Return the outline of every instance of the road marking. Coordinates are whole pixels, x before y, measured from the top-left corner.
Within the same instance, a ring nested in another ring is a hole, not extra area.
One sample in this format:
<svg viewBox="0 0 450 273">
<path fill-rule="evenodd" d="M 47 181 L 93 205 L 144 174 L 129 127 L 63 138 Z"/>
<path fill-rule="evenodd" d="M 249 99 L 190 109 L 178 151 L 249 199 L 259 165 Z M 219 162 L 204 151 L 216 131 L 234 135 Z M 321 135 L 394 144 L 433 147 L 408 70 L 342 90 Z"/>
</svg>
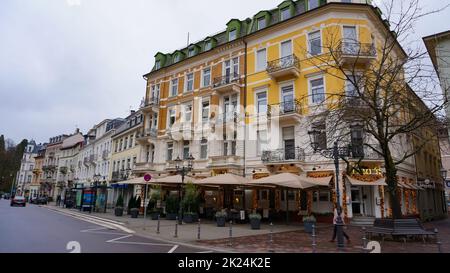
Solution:
<svg viewBox="0 0 450 273">
<path fill-rule="evenodd" d="M 178 245 L 173 246 L 171 249 L 170 249 L 168 253 L 173 253 L 178 247 Z"/>
<path fill-rule="evenodd" d="M 106 241 L 108 243 L 114 243 L 118 240 L 124 239 L 127 238 L 134 236 L 132 235 L 127 235 L 120 237 Z"/>
<path fill-rule="evenodd" d="M 195 252 L 198 253 L 213 253 L 213 251 L 203 251 L 201 252 Z"/>
<path fill-rule="evenodd" d="M 67 210 L 62 212 L 69 214 L 83 217 L 87 217 L 102 221 L 114 223 L 114 224 L 125 225 L 123 222 L 120 222 L 105 218 L 103 218 L 91 215 L 87 215 L 85 214 Z M 61 211 L 63 210 L 59 210 L 57 211 Z"/>
<path fill-rule="evenodd" d="M 115 230 L 119 229 L 127 233 L 134 233 L 136 232 L 132 230 L 117 224 L 115 224 L 108 222 L 97 220 L 84 215 L 77 215 L 56 210 L 52 210 L 54 211 L 63 215 L 64 215 L 75 218 L 76 219 L 92 223 L 101 226 L 111 229 Z"/>
</svg>

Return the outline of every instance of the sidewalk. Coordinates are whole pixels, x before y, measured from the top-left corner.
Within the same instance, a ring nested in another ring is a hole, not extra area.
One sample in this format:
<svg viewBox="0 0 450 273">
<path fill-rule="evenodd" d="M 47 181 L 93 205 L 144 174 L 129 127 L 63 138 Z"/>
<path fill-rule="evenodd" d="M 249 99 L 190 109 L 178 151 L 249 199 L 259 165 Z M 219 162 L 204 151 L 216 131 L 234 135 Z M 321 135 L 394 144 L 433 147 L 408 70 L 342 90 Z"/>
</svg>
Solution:
<svg viewBox="0 0 450 273">
<path fill-rule="evenodd" d="M 177 238 L 174 237 L 176 221 L 161 219 L 160 224 L 159 235 L 157 231 L 158 220 L 152 220 L 149 215 L 145 220 L 141 214 L 138 218 L 133 218 L 125 212 L 122 217 L 115 216 L 113 212 L 101 213 L 97 213 L 81 212 L 75 209 L 67 209 L 55 206 L 53 203 L 46 206 L 51 209 L 55 209 L 65 211 L 71 211 L 115 221 L 123 223 L 128 228 L 135 231 L 137 235 L 165 240 L 187 243 L 198 243 L 198 223 L 177 225 Z M 201 240 L 210 240 L 229 239 L 230 225 L 228 222 L 225 227 L 217 227 L 216 221 L 201 220 L 200 229 L 200 236 Z M 267 236 L 271 231 L 270 225 L 262 223 L 260 230 L 252 230 L 249 224 L 232 224 L 232 237 L 237 240 L 238 237 L 245 237 L 259 235 Z M 297 231 L 301 231 L 304 229 L 302 225 L 284 225 L 278 224 L 273 226 L 273 233 L 279 233 Z"/>
<path fill-rule="evenodd" d="M 128 228 L 135 231 L 138 236 L 216 249 L 229 252 L 254 253 L 266 253 L 272 251 L 278 253 L 313 253 L 311 234 L 305 233 L 302 225 L 291 225 L 277 224 L 273 226 L 272 243 L 270 242 L 271 236 L 271 227 L 267 224 L 261 224 L 261 230 L 252 230 L 249 224 L 233 224 L 232 229 L 232 238 L 230 241 L 230 224 L 225 227 L 217 227 L 216 222 L 202 220 L 200 227 L 201 240 L 198 240 L 198 223 L 178 225 L 178 238 L 174 238 L 176 221 L 160 220 L 160 233 L 157 234 L 157 222 L 149 217 L 144 221 L 143 215 L 135 220 L 125 213 L 122 217 L 116 217 L 113 212 L 103 213 L 95 213 L 83 212 L 73 209 L 66 209 L 49 204 L 48 208 L 66 211 L 71 211 L 115 221 L 123 223 Z M 318 224 L 316 231 L 316 253 L 334 253 L 338 252 L 351 253 L 363 253 L 363 233 L 360 227 L 347 226 L 345 230 L 351 239 L 351 243 L 341 250 L 337 249 L 336 243 L 329 242 L 333 231 L 332 225 L 324 224 Z M 381 253 L 438 253 L 438 247 L 434 239 L 425 244 L 421 241 L 408 240 L 406 244 L 387 239 L 381 245 Z M 425 228 L 430 229 L 438 228 L 439 232 L 438 237 L 442 244 L 440 249 L 445 253 L 450 253 L 450 218 L 443 220 L 424 224 Z"/>
</svg>

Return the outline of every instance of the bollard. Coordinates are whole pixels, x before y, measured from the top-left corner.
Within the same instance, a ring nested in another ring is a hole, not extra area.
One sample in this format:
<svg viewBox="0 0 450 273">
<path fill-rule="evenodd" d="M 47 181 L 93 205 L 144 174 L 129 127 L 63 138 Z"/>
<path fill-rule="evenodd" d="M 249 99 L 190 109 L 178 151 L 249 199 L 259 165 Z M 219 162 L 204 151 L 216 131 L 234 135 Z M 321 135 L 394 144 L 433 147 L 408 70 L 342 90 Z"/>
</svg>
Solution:
<svg viewBox="0 0 450 273">
<path fill-rule="evenodd" d="M 232 247 L 232 219 L 230 222 L 229 237 L 229 246 Z"/>
<path fill-rule="evenodd" d="M 439 239 L 438 234 L 438 229 L 436 228 L 435 227 L 434 231 L 436 239 L 436 243 L 438 247 L 438 253 L 443 253 L 442 250 L 442 243 Z"/>
<path fill-rule="evenodd" d="M 178 236 L 177 232 L 178 234 L 178 216 L 176 217 L 175 226 L 175 233 L 174 238 L 177 238 Z"/>
<path fill-rule="evenodd" d="M 367 243 L 366 232 L 366 228 L 364 227 L 362 227 L 363 236 L 362 241 L 363 239 L 363 253 L 366 253 L 367 251 Z"/>
<path fill-rule="evenodd" d="M 158 213 L 157 231 L 157 234 L 160 234 L 160 216 Z"/>
<path fill-rule="evenodd" d="M 201 221 L 202 220 L 198 219 L 198 229 L 197 240 L 200 240 L 201 236 L 200 237 L 201 227 Z"/>
<path fill-rule="evenodd" d="M 316 237 L 315 224 L 313 224 L 312 227 L 312 249 L 313 253 L 316 253 L 316 245 L 317 247 L 316 241 Z"/>
<path fill-rule="evenodd" d="M 269 252 L 272 253 L 274 252 L 273 247 L 273 224 L 271 221 L 270 226 L 269 241 Z"/>
</svg>

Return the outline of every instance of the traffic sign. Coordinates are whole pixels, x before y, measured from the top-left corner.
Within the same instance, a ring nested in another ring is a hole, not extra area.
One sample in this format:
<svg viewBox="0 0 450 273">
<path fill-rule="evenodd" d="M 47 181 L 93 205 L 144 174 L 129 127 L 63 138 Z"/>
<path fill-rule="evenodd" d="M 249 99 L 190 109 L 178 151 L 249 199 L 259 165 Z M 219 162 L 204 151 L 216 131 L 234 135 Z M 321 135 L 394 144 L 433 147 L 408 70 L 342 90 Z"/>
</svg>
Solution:
<svg viewBox="0 0 450 273">
<path fill-rule="evenodd" d="M 144 179 L 147 183 L 148 182 L 152 179 L 152 176 L 149 174 L 145 174 Z"/>
</svg>

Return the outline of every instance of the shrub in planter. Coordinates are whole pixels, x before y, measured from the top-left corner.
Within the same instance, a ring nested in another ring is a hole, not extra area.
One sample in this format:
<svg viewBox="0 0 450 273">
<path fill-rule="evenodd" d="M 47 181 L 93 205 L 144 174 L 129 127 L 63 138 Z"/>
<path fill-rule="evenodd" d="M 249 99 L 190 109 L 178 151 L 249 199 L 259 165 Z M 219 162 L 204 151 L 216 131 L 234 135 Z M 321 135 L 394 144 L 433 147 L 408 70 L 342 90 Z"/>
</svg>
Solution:
<svg viewBox="0 0 450 273">
<path fill-rule="evenodd" d="M 123 209 L 124 209 L 123 207 L 124 203 L 122 195 L 120 195 L 117 200 L 116 202 L 115 211 L 115 216 L 123 216 Z"/>
<path fill-rule="evenodd" d="M 224 211 L 218 211 L 217 213 L 216 211 L 215 218 L 216 216 L 217 226 L 220 227 L 225 227 L 226 220 L 227 216 L 227 213 Z"/>
<path fill-rule="evenodd" d="M 167 197 L 166 202 L 166 219 L 169 220 L 176 220 L 177 215 L 178 217 L 179 205 L 178 199 L 176 196 L 172 195 L 171 195 Z"/>
<path fill-rule="evenodd" d="M 130 198 L 128 204 L 128 209 L 127 213 L 130 214 L 131 214 L 131 209 L 136 208 L 136 200 L 135 196 L 134 196 Z"/>
<path fill-rule="evenodd" d="M 197 215 L 199 203 L 198 202 L 198 193 L 197 188 L 192 182 L 188 182 L 186 186 L 185 193 L 185 194 L 182 201 L 182 206 L 184 210 L 183 222 L 190 223 L 198 221 L 198 213 Z"/>
<path fill-rule="evenodd" d="M 139 209 L 137 208 L 132 208 L 131 210 L 130 208 L 130 213 L 132 218 L 138 218 L 139 213 Z"/>
<path fill-rule="evenodd" d="M 260 214 L 256 213 L 253 213 L 249 215 L 249 218 L 251 226 L 252 229 L 256 230 L 260 229 L 260 225 L 262 217 Z"/>
<path fill-rule="evenodd" d="M 303 220 L 305 231 L 305 232 L 310 233 L 312 233 L 313 227 L 316 223 L 317 222 L 315 217 L 313 216 L 306 216 L 302 218 L 304 219 Z"/>
</svg>

